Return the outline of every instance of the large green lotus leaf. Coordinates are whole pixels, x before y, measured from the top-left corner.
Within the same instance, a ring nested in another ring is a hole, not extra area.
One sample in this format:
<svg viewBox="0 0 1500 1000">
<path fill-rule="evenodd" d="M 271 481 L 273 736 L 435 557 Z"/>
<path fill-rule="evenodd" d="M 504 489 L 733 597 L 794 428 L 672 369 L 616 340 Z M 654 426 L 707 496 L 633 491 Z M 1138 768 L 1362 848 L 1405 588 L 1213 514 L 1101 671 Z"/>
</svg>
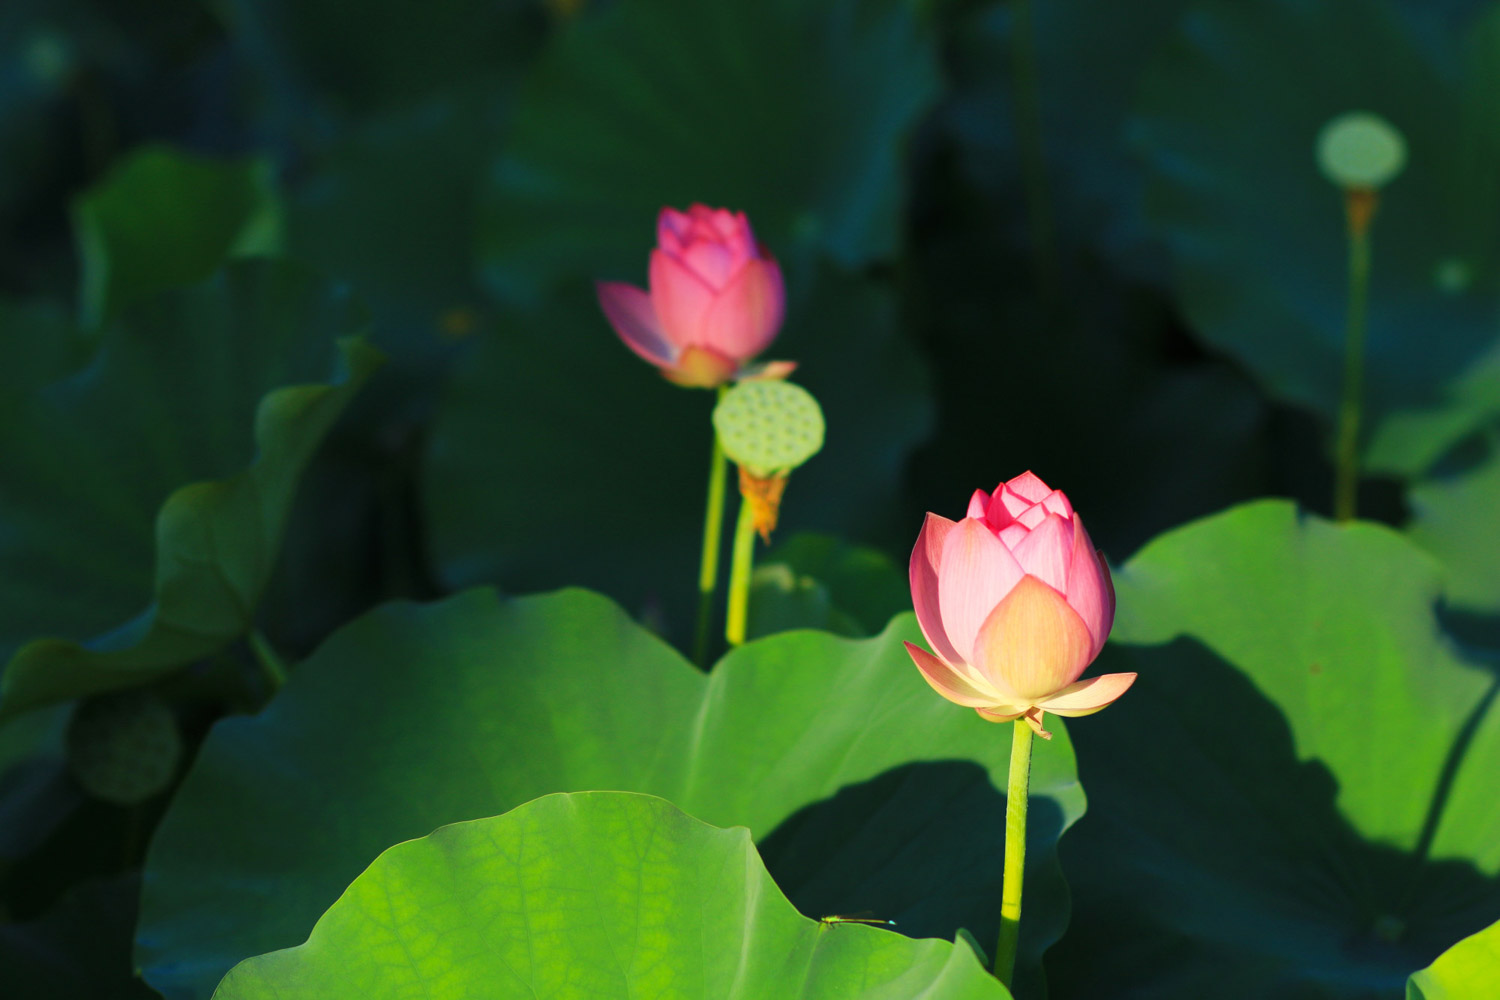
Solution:
<svg viewBox="0 0 1500 1000">
<path fill-rule="evenodd" d="M 123 307 L 169 288 L 208 279 L 229 257 L 274 254 L 280 245 L 280 211 L 269 162 L 258 160 L 215 161 L 165 147 L 149 146 L 139 149 L 117 166 L 105 180 L 79 197 L 74 207 L 74 223 L 81 261 L 80 317 L 82 326 L 91 330 L 119 315 Z"/>
<path fill-rule="evenodd" d="M 1407 986 L 1407 1000 L 1477 1000 L 1484 997 L 1500 996 L 1500 921 L 1459 942 L 1439 956 L 1430 966 L 1412 975 Z"/>
<path fill-rule="evenodd" d="M 701 823 L 660 798 L 618 791 L 547 795 L 497 817 L 445 826 L 428 836 L 392 847 L 373 862 L 318 921 L 306 944 L 244 961 L 227 975 L 213 996 L 224 1000 L 344 996 L 381 998 L 470 996 L 591 1000 L 653 996 L 697 998 L 887 1000 L 1010 997 L 964 944 L 908 938 L 867 927 L 828 927 L 798 914 L 763 867 L 746 828 L 720 829 Z"/>
<path fill-rule="evenodd" d="M 1453 605 L 1464 610 L 1489 613 L 1500 612 L 1500 517 L 1495 516 L 1500 512 L 1500 435 L 1491 435 L 1489 457 L 1464 472 L 1447 477 L 1429 479 L 1413 486 L 1408 497 L 1414 515 L 1407 531 L 1412 540 L 1436 556 L 1443 565 L 1447 581 L 1446 596 Z"/>
<path fill-rule="evenodd" d="M 1151 169 L 1148 212 L 1170 245 L 1181 307 L 1200 336 L 1243 362 L 1274 395 L 1332 418 L 1341 395 L 1347 287 L 1343 196 L 1317 169 L 1313 149 L 1319 129 L 1334 116 L 1357 108 L 1382 115 L 1404 134 L 1410 151 L 1407 169 L 1383 190 L 1374 226 L 1365 384 L 1367 464 L 1376 471 L 1413 476 L 1500 408 L 1500 348 L 1496 347 L 1500 262 L 1494 218 L 1500 202 L 1491 182 L 1500 165 L 1500 130 L 1488 99 L 1500 79 L 1500 10 L 1473 33 L 1468 50 L 1449 34 L 1417 29 L 1412 16 L 1388 2 L 1275 0 L 1262 5 L 1206 0 L 1193 6 L 1179 37 L 1160 56 L 1143 84 L 1134 131 Z"/>
<path fill-rule="evenodd" d="M 932 694 L 900 644 L 920 635 L 909 612 L 872 640 L 850 641 L 811 631 L 780 634 L 739 647 L 706 676 L 602 596 L 577 590 L 505 601 L 483 588 L 430 605 L 387 604 L 336 633 L 302 665 L 264 713 L 216 725 L 157 832 L 148 860 L 137 956 L 147 980 L 170 997 L 203 997 L 234 962 L 303 941 L 319 915 L 381 850 L 441 825 L 506 810 L 549 792 L 612 788 L 661 795 L 709 824 L 747 826 L 755 838 L 782 842 L 772 873 L 818 860 L 849 875 L 840 892 L 824 883 L 791 898 L 814 916 L 872 909 L 910 934 L 950 937 L 963 925 L 987 941 L 996 932 L 1006 775 L 1009 732 Z M 1021 954 L 1024 982 L 1034 990 L 1040 955 L 1066 925 L 1066 891 L 1055 863 L 1055 840 L 1083 811 L 1068 737 L 1062 732 L 1035 754 L 1028 904 Z M 859 835 L 846 828 L 851 811 L 875 814 Z M 903 781 L 912 768 L 935 781 Z"/>
<path fill-rule="evenodd" d="M 147 682 L 221 647 L 245 632 L 273 563 L 301 470 L 330 426 L 378 362 L 378 355 L 355 336 L 365 325 L 361 309 L 342 292 L 290 265 L 250 261 L 232 266 L 202 285 L 163 295 L 133 307 L 105 331 L 99 353 L 89 366 L 22 399 L 0 427 L 0 464 L 8 471 L 0 502 L 0 550 L 10 571 L 0 578 L 0 648 L 12 656 L 0 682 L 0 714 L 8 715 L 39 704 Z"/>
<path fill-rule="evenodd" d="M 518 315 L 460 368 L 436 417 L 422 487 L 433 551 L 442 575 L 452 587 L 490 581 L 515 591 L 580 583 L 604 590 L 636 611 L 649 610 L 668 635 L 681 638 L 691 630 L 711 435 L 712 394 L 673 386 L 623 346 L 600 313 L 592 289 L 580 283 L 535 315 Z M 783 502 L 780 533 L 815 527 L 867 539 L 908 515 L 897 502 L 907 454 L 922 440 L 931 419 L 925 365 L 896 330 L 896 304 L 885 288 L 826 270 L 813 288 L 790 306 L 788 324 L 771 355 L 799 359 L 795 380 L 819 398 L 828 424 L 825 448 L 791 475 Z"/>
<path fill-rule="evenodd" d="M 1065 856 L 1077 913 L 1065 943 L 1048 957 L 1048 970 L 1060 996 L 1242 997 L 1399 998 L 1407 977 L 1456 940 L 1500 918 L 1500 801 L 1494 794 L 1495 761 L 1500 760 L 1500 675 L 1459 659 L 1433 615 L 1440 588 L 1437 568 L 1425 554 L 1384 526 L 1303 518 L 1285 501 L 1261 501 L 1188 525 L 1151 542 L 1116 575 L 1120 617 L 1100 669 L 1139 671 L 1139 681 L 1116 705 L 1074 729 L 1091 801 L 1089 820 L 1067 838 Z"/>
<path fill-rule="evenodd" d="M 733 0 L 641 0 L 609 6 L 560 32 L 521 90 L 505 152 L 494 170 L 491 196 L 481 232 L 487 279 L 503 297 L 525 300 L 567 275 L 642 280 L 660 207 L 699 201 L 747 210 L 759 238 L 782 259 L 803 261 L 816 249 L 851 267 L 892 255 L 897 246 L 902 190 L 901 143 L 937 93 L 934 41 L 906 3 L 895 0 L 773 0 L 749 5 Z"/>
</svg>

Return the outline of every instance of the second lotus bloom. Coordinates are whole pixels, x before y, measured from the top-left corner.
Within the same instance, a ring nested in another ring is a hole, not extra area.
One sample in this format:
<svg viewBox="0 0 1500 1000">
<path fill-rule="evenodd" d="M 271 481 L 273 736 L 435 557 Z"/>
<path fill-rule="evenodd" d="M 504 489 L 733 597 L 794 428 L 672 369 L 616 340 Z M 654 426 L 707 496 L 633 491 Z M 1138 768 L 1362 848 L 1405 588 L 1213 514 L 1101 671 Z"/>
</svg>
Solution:
<svg viewBox="0 0 1500 1000">
<path fill-rule="evenodd" d="M 658 246 L 650 254 L 649 291 L 621 282 L 599 282 L 596 287 L 603 312 L 627 346 L 677 384 L 710 387 L 755 374 L 784 375 L 793 367 L 781 362 L 753 370 L 747 363 L 771 344 L 782 322 L 785 304 L 783 281 L 778 262 L 757 242 L 745 215 L 694 203 L 686 213 L 664 207 L 657 221 Z"/>
<path fill-rule="evenodd" d="M 1065 495 L 1029 472 L 1001 484 L 992 494 L 976 490 L 965 518 L 956 522 L 929 512 L 910 559 L 910 582 L 917 619 L 933 653 L 907 642 L 906 648 L 929 684 L 942 696 L 996 722 L 1023 718 L 1044 738 L 1043 713 L 1077 717 L 1099 711 L 1121 696 L 1136 678 L 1134 673 L 1107 674 L 1080 681 L 1079 676 L 1100 652 L 1114 620 L 1114 595 L 1108 570 Z"/>
</svg>

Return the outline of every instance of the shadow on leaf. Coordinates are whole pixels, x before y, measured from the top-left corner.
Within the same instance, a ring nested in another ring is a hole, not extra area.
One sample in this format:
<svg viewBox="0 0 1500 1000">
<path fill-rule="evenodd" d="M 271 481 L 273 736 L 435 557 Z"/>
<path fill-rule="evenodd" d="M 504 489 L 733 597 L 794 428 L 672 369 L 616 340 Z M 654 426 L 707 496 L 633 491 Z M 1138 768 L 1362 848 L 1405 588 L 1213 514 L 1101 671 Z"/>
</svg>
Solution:
<svg viewBox="0 0 1500 1000">
<path fill-rule="evenodd" d="M 771 876 L 803 914 L 816 919 L 828 915 L 867 915 L 896 921 L 895 930 L 910 937 L 954 940 L 960 928 L 969 930 L 989 955 L 993 953 L 999 925 L 1006 800 L 982 767 L 968 760 L 916 763 L 893 769 L 795 813 L 758 844 Z M 1016 996 L 1045 996 L 1039 971 L 1041 953 L 1063 932 L 1067 922 L 1067 889 L 1056 866 L 1040 851 L 1029 856 Z M 1035 844 L 1053 843 L 1061 833 L 1062 813 L 1051 799 L 1032 797 L 1028 817 L 1028 840 Z M 1009 738 L 1008 728 L 996 726 L 996 739 Z"/>
<path fill-rule="evenodd" d="M 1493 710 L 1495 687 L 1475 709 L 1434 786 L 1399 791 L 1433 803 L 1411 851 L 1365 840 L 1338 811 L 1336 779 L 1320 760 L 1298 760 L 1285 716 L 1240 672 L 1194 640 L 1182 639 L 1161 647 L 1109 647 L 1102 669 L 1141 672 L 1133 691 L 1110 710 L 1072 727 L 1090 811 L 1062 846 L 1062 858 L 1075 899 L 1069 935 L 1046 961 L 1054 997 L 1337 997 L 1402 997 L 1407 977 L 1456 941 L 1500 918 L 1500 878 L 1485 875 L 1466 859 L 1430 859 L 1424 851 L 1440 821 L 1447 790 L 1483 713 Z"/>
</svg>

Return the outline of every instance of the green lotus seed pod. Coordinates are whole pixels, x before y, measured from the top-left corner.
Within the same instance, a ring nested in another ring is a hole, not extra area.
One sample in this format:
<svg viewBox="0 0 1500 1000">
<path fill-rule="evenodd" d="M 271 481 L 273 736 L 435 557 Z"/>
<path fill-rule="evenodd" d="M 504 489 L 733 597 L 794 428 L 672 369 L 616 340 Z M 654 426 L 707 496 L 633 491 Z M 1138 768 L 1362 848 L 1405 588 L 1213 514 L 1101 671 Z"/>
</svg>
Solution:
<svg viewBox="0 0 1500 1000">
<path fill-rule="evenodd" d="M 1403 170 L 1406 159 L 1406 144 L 1401 132 L 1384 119 L 1370 112 L 1357 111 L 1345 113 L 1331 120 L 1320 130 L 1316 145 L 1316 154 L 1320 170 L 1332 183 L 1345 188 L 1377 189 L 1393 179 Z"/>
<path fill-rule="evenodd" d="M 1474 277 L 1474 267 L 1466 260 L 1456 257 L 1450 257 L 1439 261 L 1433 268 L 1433 280 L 1438 289 L 1447 294 L 1458 294 L 1464 292 L 1472 285 Z"/>
<path fill-rule="evenodd" d="M 796 385 L 775 378 L 740 382 L 726 394 L 713 411 L 713 422 L 726 455 L 753 475 L 761 477 L 783 474 L 802 464 L 821 449 L 824 440 L 825 424 L 820 406 L 810 393 Z"/>
<path fill-rule="evenodd" d="M 69 769 L 84 790 L 94 797 L 118 805 L 137 805 L 168 789 L 182 758 L 182 741 L 174 714 L 162 700 L 148 691 L 126 691 L 86 698 L 78 704 L 69 725 L 66 739 Z"/>
<path fill-rule="evenodd" d="M 67 37 L 51 30 L 43 29 L 34 33 L 23 44 L 21 55 L 22 64 L 36 82 L 43 84 L 50 88 L 59 88 L 65 85 L 74 65 L 74 53 Z"/>
</svg>

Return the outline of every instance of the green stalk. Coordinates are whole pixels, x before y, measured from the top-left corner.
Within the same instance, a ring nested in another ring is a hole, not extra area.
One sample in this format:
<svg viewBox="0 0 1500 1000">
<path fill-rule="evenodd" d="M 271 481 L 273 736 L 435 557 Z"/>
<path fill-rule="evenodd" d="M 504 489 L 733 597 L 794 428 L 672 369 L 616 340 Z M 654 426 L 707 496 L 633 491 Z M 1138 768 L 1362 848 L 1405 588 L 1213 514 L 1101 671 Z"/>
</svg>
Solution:
<svg viewBox="0 0 1500 1000">
<path fill-rule="evenodd" d="M 247 639 L 259 666 L 268 683 L 270 690 L 274 693 L 284 684 L 287 678 L 286 668 L 264 635 L 257 629 L 252 629 L 248 634 Z"/>
<path fill-rule="evenodd" d="M 749 597 L 755 535 L 754 521 L 749 503 L 742 496 L 739 510 L 733 543 L 728 602 L 726 638 L 731 647 L 735 647 L 744 644 L 747 626 Z"/>
<path fill-rule="evenodd" d="M 993 969 L 994 974 L 1008 989 L 1012 985 L 1019 935 L 1025 855 L 1026 826 L 1033 733 L 1025 718 L 1014 721 L 1007 794 L 1005 843 L 1000 928 Z"/>
<path fill-rule="evenodd" d="M 1050 306 L 1055 303 L 1058 290 L 1057 264 L 1040 106 L 1040 91 L 1031 0 L 1013 0 L 1011 51 L 1016 123 L 1034 262 L 1035 275 L 1043 300 Z"/>
<path fill-rule="evenodd" d="M 1369 220 L 1373 210 L 1373 192 L 1352 191 L 1348 192 L 1349 206 L 1349 276 L 1343 390 L 1338 422 L 1334 513 L 1337 521 L 1348 521 L 1356 516 L 1359 469 L 1359 432 L 1362 402 L 1363 365 L 1370 262 Z"/>
<path fill-rule="evenodd" d="M 698 587 L 699 595 L 694 645 L 694 662 L 701 668 L 708 668 L 713 597 L 717 584 L 726 491 L 727 462 L 718 434 L 714 430 L 710 467 Z M 721 385 L 717 391 L 717 399 L 722 399 L 728 387 Z"/>
</svg>

